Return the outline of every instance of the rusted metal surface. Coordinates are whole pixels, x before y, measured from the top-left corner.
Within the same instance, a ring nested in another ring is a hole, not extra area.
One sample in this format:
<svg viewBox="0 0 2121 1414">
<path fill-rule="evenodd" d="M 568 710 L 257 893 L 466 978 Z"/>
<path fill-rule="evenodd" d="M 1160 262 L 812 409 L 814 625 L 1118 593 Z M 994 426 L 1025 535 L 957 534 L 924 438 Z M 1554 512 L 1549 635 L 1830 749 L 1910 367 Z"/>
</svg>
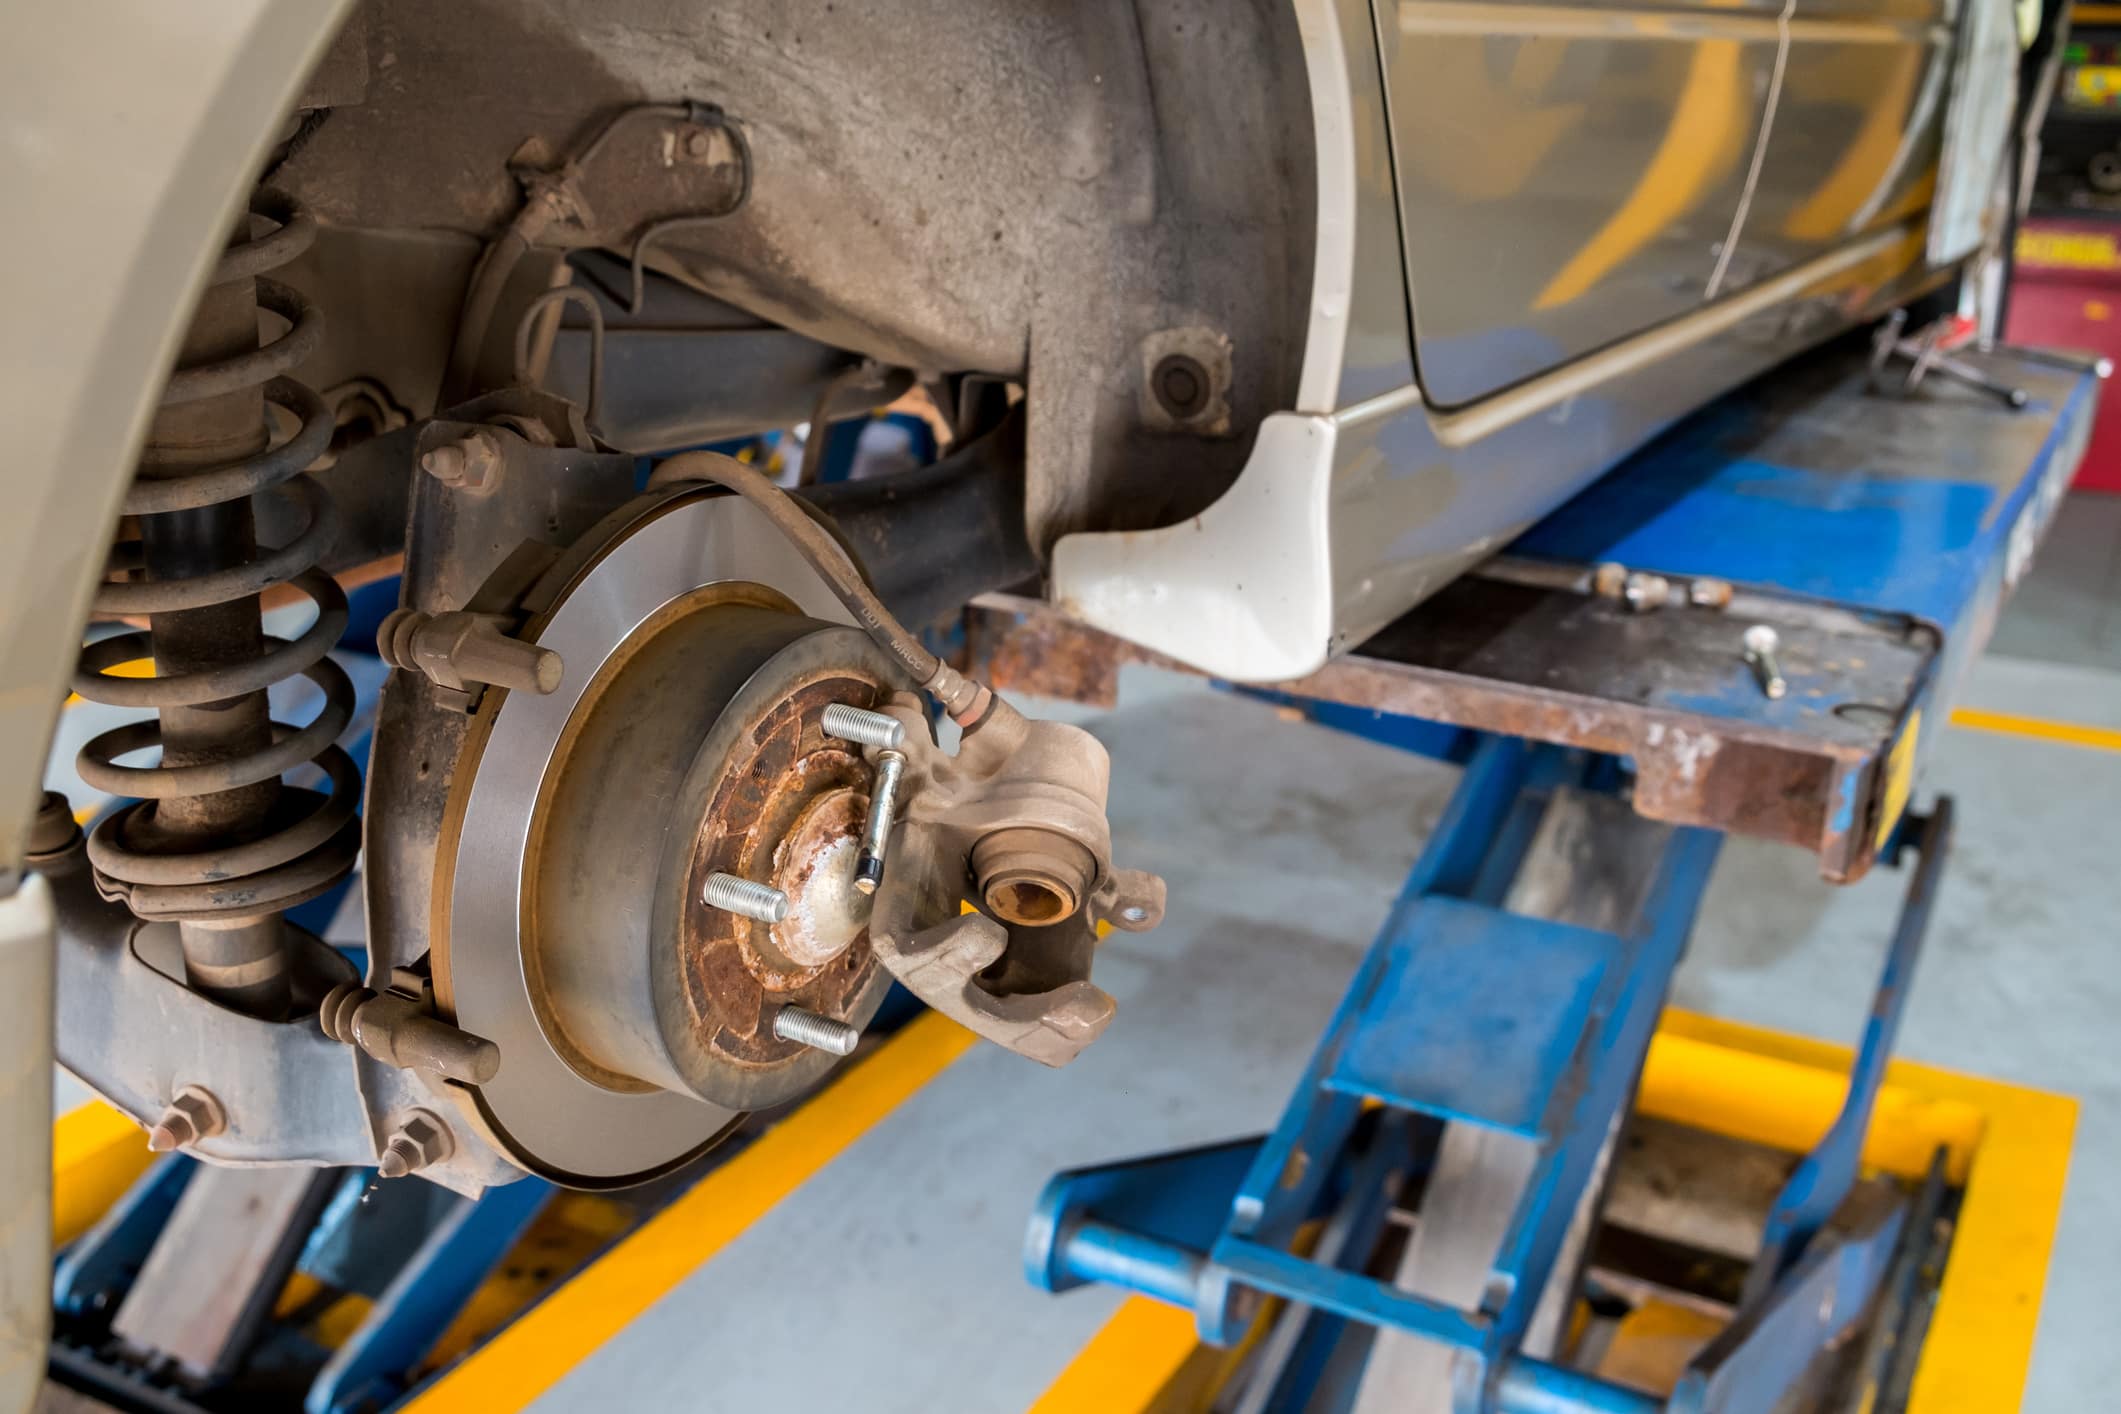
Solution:
<svg viewBox="0 0 2121 1414">
<path fill-rule="evenodd" d="M 857 746 L 823 734 L 823 709 L 840 702 L 869 708 L 890 690 L 880 677 L 834 666 L 804 673 L 738 729 L 738 746 L 727 758 L 693 849 L 678 947 L 686 1003 L 711 1054 L 737 1067 L 769 1067 L 800 1054 L 803 1048 L 773 1035 L 772 1015 L 785 1004 L 837 1019 L 850 1015 L 880 978 L 864 926 L 849 940 L 831 936 L 835 920 L 844 929 L 846 909 L 834 907 L 821 868 L 836 859 L 851 881 L 853 845 L 866 812 L 869 772 Z M 775 882 L 791 899 L 789 917 L 770 925 L 704 906 L 698 897 L 706 876 L 716 871 Z"/>
<path fill-rule="evenodd" d="M 1300 680 L 1274 685 L 1279 694 L 1627 756 L 1636 765 L 1635 807 L 1651 818 L 1795 844 L 1814 851 L 1827 878 L 1851 881 L 1870 867 L 1884 791 L 1884 761 L 1935 664 L 1936 635 L 1910 620 L 1821 610 L 1802 601 L 1748 595 L 1744 619 L 1711 607 L 1688 605 L 1639 614 L 1619 602 L 1561 587 L 1475 578 L 1462 579 L 1351 654 Z M 1120 667 L 1132 663 L 1188 672 L 1183 666 L 1071 621 L 1038 601 L 999 595 L 982 597 L 966 610 L 966 671 L 998 689 L 1108 706 L 1116 702 Z M 1744 627 L 1769 615 L 1777 625 L 1789 695 L 1752 707 L 1733 697 L 1734 685 L 1756 692 L 1741 652 Z"/>
<path fill-rule="evenodd" d="M 770 928 L 765 943 L 758 945 L 762 958 L 781 968 L 811 967 L 826 963 L 842 954 L 866 928 L 868 900 L 853 884 L 869 800 L 856 786 L 850 785 L 812 795 L 774 850 L 772 883 L 789 901 L 788 915 Z"/>
</svg>

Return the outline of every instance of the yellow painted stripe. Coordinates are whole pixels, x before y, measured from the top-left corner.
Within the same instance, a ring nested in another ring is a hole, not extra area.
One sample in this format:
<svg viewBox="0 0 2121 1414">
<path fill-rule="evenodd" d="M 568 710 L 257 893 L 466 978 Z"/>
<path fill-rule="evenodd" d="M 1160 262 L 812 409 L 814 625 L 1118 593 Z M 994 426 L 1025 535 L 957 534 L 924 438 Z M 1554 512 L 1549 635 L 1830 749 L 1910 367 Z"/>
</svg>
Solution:
<svg viewBox="0 0 2121 1414">
<path fill-rule="evenodd" d="M 1032 1414 L 1113 1414 L 1117 1411 L 1166 1411 L 1183 1405 L 1176 1398 L 1191 1369 L 1218 1352 L 1197 1343 L 1193 1314 L 1143 1296 L 1129 1297 L 1031 1408 Z"/>
<path fill-rule="evenodd" d="M 2097 750 L 2121 751 L 2121 730 L 2048 720 L 1969 708 L 1958 708 L 1951 713 L 1950 722 L 1954 727 L 2030 738 Z"/>
<path fill-rule="evenodd" d="M 2071 1154 L 2078 1104 L 2069 1097 L 1939 1072 L 1934 1083 L 1984 1105 L 1989 1122 L 1957 1220 L 1953 1246 L 1908 1407 L 1910 1414 L 1979 1414 L 2021 1406 Z"/>
<path fill-rule="evenodd" d="M 2077 4 L 2071 8 L 2072 25 L 2121 25 L 2121 4 Z"/>
<path fill-rule="evenodd" d="M 927 1012 L 821 1093 L 700 1181 L 682 1197 L 400 1409 L 416 1414 L 468 1411 L 491 1414 L 523 1408 L 715 1255 L 972 1046 L 974 1035 L 939 1014 Z"/>
<path fill-rule="evenodd" d="M 89 1101 L 60 1116 L 53 1125 L 53 1240 L 55 1247 L 71 1241 L 89 1229 L 153 1162 L 155 1156 L 148 1148 L 143 1130 L 133 1120 L 100 1100 Z"/>
<path fill-rule="evenodd" d="M 1938 1145 L 1965 1186 L 1954 1243 L 1909 1408 L 1910 1414 L 1978 1414 L 2019 1407 L 2067 1169 L 2077 1105 L 2066 1097 L 1895 1059 L 1890 1065 L 1863 1152 L 1868 1165 L 1919 1176 Z M 1797 1153 L 1808 1149 L 1840 1110 L 1854 1053 L 1847 1047 L 1672 1009 L 1665 1011 L 1645 1069 L 1637 1110 Z M 1205 1409 L 1224 1367 L 1202 1363 L 1222 1353 L 1198 1344 L 1190 1314 L 1134 1296 L 1099 1331 L 1033 1408 L 1033 1414 L 1078 1414 Z"/>
<path fill-rule="evenodd" d="M 1981 1414 L 2020 1407 L 2067 1174 L 2078 1104 L 2066 1096 L 1896 1059 L 1888 1066 L 1887 1083 L 1938 1101 L 1963 1104 L 1980 1111 L 1984 1128 L 1964 1190 L 1953 1244 L 1908 1408 L 1910 1414 Z M 1672 1009 L 1665 1012 L 1661 1032 L 1845 1073 L 1853 1054 L 1845 1047 Z"/>
<path fill-rule="evenodd" d="M 1278 1297 L 1265 1300 L 1243 1337 L 1226 1349 L 1199 1344 L 1192 1314 L 1143 1296 L 1130 1296 L 1032 1407 L 1031 1414 L 1109 1414 L 1120 1409 L 1147 1414 L 1210 1414 L 1220 1392 L 1274 1325 L 1284 1304 Z M 1315 1220 L 1300 1228 L 1290 1250 L 1309 1256 L 1324 1225 Z"/>
</svg>

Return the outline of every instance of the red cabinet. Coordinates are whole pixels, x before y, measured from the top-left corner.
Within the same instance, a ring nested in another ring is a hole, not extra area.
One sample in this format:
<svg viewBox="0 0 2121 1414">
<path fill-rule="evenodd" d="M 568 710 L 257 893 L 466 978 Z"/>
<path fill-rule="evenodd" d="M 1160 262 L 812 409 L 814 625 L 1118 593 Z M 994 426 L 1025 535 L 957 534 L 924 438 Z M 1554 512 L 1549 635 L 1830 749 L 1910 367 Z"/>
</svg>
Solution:
<svg viewBox="0 0 2121 1414">
<path fill-rule="evenodd" d="M 2018 235 L 2006 333 L 2008 342 L 2105 354 L 2121 366 L 2121 219 L 2034 217 L 2026 219 Z M 2074 483 L 2078 489 L 2121 493 L 2121 414 L 2114 411 L 2115 387 L 2111 381 L 2101 388 L 2102 404 L 2089 447 Z"/>
</svg>

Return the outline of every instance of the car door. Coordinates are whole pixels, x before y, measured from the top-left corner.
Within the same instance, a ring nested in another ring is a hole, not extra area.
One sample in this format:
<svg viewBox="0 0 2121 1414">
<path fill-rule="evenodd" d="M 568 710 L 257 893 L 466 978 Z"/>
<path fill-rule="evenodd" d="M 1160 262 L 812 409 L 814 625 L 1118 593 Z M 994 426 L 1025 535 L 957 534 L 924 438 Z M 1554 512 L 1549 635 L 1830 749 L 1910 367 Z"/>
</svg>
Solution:
<svg viewBox="0 0 2121 1414">
<path fill-rule="evenodd" d="M 1774 74 L 1780 34 L 1779 0 L 1675 0 L 1671 3 L 1623 3 L 1619 0 L 1373 0 L 1381 46 L 1419 374 L 1424 394 L 1436 407 L 1460 406 L 1701 306 L 1737 218 Z"/>
<path fill-rule="evenodd" d="M 1953 93 L 1954 38 L 1945 0 L 1793 0 L 1783 80 L 1745 218 L 1721 288 L 1733 290 L 1897 223 L 1908 224 L 1909 256 L 1921 251 L 1924 233 L 1918 220 L 1930 207 L 1936 190 L 1947 107 Z"/>
</svg>

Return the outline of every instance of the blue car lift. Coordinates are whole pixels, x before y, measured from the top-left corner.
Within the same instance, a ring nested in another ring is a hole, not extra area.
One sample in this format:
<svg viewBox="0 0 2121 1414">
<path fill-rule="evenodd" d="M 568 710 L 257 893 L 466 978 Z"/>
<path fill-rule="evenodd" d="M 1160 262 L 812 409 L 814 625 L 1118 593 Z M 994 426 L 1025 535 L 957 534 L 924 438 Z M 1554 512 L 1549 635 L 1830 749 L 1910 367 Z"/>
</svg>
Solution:
<svg viewBox="0 0 2121 1414">
<path fill-rule="evenodd" d="M 1951 845 L 1952 801 L 1908 809 L 1914 765 L 2066 488 L 2088 434 L 2097 381 L 2089 366 L 2030 351 L 1999 351 L 1980 360 L 2000 385 L 2026 389 L 2022 412 L 1971 388 L 1894 400 L 1871 388 L 1860 351 L 1848 347 L 1792 367 L 1694 417 L 1521 539 L 1508 555 L 1313 678 L 1264 694 L 1385 743 L 1463 762 L 1463 778 L 1271 1133 L 1225 1145 L 1061 1172 L 1039 1197 L 1024 1245 L 1028 1279 L 1051 1292 L 1102 1282 L 1190 1310 L 1203 1342 L 1228 1346 L 1247 1336 L 1270 1296 L 1287 1303 L 1246 1409 L 1345 1408 L 1346 1382 L 1320 1395 L 1322 1372 L 1351 1327 L 1403 1332 L 1449 1351 L 1449 1401 L 1458 1414 L 1777 1410 L 1882 1306 L 1903 1242 L 1926 1227 L 1916 1193 L 1859 1184 L 1859 1155 Z M 1770 1213 L 1733 1319 L 1666 1392 L 1628 1388 L 1526 1349 L 1544 1300 L 1557 1285 L 1570 1304 L 1588 1217 L 1723 838 L 1730 832 L 1805 845 L 1834 881 L 1916 857 L 1839 1119 L 1789 1177 Z M 1516 1199 L 1475 1300 L 1444 1301 L 1368 1271 L 1389 1209 L 1424 1182 L 1446 1128 L 1464 1126 L 1518 1147 Z M 1631 805 L 1642 883 L 1595 927 L 1509 907 L 1543 816 L 1564 793 Z M 1065 624 L 1024 601 L 995 599 L 967 629 L 975 660 L 1000 686 L 1097 698 L 1135 651 Z M 1780 661 L 1765 666 L 1743 653 L 1741 630 L 1762 621 L 1779 629 Z"/>
</svg>

